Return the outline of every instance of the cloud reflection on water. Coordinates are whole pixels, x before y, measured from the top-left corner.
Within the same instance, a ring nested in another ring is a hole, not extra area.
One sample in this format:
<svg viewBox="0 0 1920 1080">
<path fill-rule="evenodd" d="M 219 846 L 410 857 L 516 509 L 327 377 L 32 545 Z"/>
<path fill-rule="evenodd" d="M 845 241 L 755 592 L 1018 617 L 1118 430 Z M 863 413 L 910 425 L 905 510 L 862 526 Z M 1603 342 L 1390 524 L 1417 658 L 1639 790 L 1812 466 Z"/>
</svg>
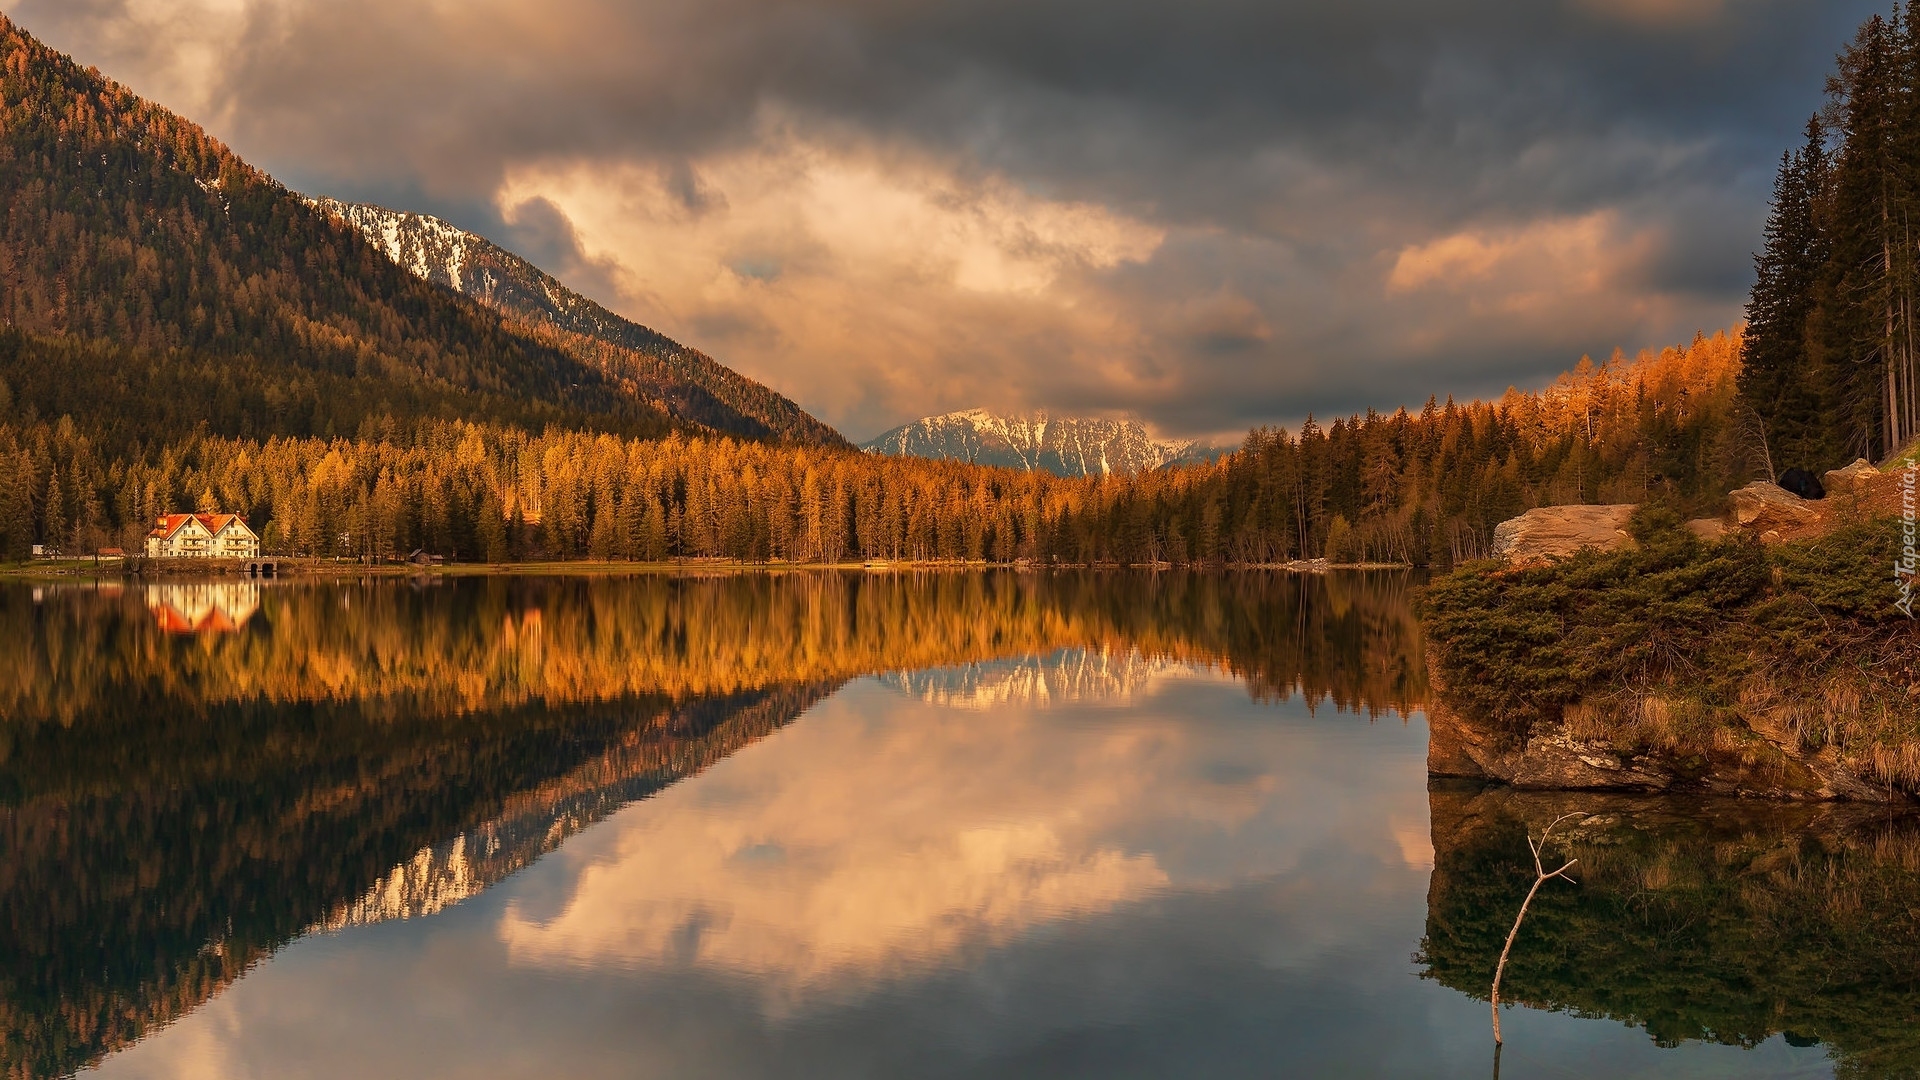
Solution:
<svg viewBox="0 0 1920 1080">
<path fill-rule="evenodd" d="M 1424 725 L 1309 713 L 1302 703 L 1252 703 L 1233 680 L 1200 669 L 1161 681 L 1125 708 L 943 710 L 860 679 L 775 734 L 586 832 L 522 873 L 442 915 L 301 941 L 174 1026 L 104 1063 L 104 1076 L 994 1076 L 1475 1076 L 1486 1072 L 1484 1005 L 1414 974 L 1409 960 L 1428 910 Z M 1819 1052 L 1694 1045 L 1668 1052 L 1621 1025 L 1524 1010 L 1512 1017 L 1513 1065 L 1550 1056 L 1581 1076 L 1805 1075 Z"/>
<path fill-rule="evenodd" d="M 858 688 L 823 705 L 803 722 L 615 822 L 608 850 L 578 870 L 555 914 L 536 915 L 509 901 L 498 928 L 513 964 L 543 968 L 695 970 L 750 982 L 770 1014 L 782 1015 L 956 964 L 1043 927 L 1107 913 L 1167 891 L 1211 891 L 1282 871 L 1304 855 L 1298 843 L 1268 843 L 1308 809 L 1298 802 L 1314 787 L 1272 753 L 1248 754 L 1236 744 L 1248 731 L 1221 727 L 1188 710 L 1194 689 L 1225 681 L 1190 668 L 1167 674 L 1126 713 L 1010 705 L 988 712 L 955 712 Z M 1387 799 L 1390 819 L 1347 822 L 1356 834 L 1341 842 L 1406 870 L 1423 871 L 1431 862 L 1417 789 Z M 1411 851 L 1402 832 L 1421 838 Z"/>
</svg>

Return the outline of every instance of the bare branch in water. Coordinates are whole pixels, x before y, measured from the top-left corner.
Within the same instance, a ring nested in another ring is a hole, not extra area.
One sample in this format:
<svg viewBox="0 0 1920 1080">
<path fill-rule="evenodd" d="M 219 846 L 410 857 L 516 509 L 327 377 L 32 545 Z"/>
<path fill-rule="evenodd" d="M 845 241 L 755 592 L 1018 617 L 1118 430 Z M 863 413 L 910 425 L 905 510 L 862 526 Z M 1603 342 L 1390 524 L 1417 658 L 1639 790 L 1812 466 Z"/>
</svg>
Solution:
<svg viewBox="0 0 1920 1080">
<path fill-rule="evenodd" d="M 1542 855 L 1552 831 L 1563 822 L 1573 819 L 1583 819 L 1589 815 L 1582 813 L 1571 813 L 1558 817 L 1545 828 L 1537 844 L 1529 831 L 1528 842 L 1536 872 L 1536 878 L 1524 900 L 1501 953 L 1492 983 L 1491 994 L 1492 1027 L 1497 1050 L 1503 1043 L 1499 1013 L 1501 980 L 1513 945 L 1530 904 L 1542 885 L 1554 878 L 1563 878 L 1577 884 L 1566 872 L 1577 863 L 1578 859 L 1570 859 L 1555 871 L 1547 872 L 1542 862 Z"/>
</svg>

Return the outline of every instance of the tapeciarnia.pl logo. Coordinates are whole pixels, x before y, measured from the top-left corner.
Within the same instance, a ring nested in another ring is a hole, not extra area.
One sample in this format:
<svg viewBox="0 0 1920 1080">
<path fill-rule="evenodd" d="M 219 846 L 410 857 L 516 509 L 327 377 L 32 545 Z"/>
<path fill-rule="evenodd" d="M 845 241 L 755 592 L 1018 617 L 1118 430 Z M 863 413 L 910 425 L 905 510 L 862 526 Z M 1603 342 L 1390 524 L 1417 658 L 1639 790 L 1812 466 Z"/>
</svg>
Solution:
<svg viewBox="0 0 1920 1080">
<path fill-rule="evenodd" d="M 1920 557 L 1916 553 L 1917 518 L 1916 513 L 1916 479 L 1920 474 L 1920 459 L 1909 459 L 1903 472 L 1901 481 L 1902 503 L 1902 545 L 1895 566 L 1895 579 L 1899 594 L 1896 606 L 1911 619 L 1915 617 L 1913 608 L 1916 573 L 1920 568 Z"/>
</svg>

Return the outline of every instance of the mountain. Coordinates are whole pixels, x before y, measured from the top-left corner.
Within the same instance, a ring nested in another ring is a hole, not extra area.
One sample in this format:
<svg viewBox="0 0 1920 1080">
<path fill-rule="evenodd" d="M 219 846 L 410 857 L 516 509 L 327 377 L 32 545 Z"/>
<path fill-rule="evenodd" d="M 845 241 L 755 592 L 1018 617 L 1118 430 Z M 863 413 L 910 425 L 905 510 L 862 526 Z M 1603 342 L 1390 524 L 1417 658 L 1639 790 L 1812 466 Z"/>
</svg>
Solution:
<svg viewBox="0 0 1920 1080">
<path fill-rule="evenodd" d="M 678 418 L 741 437 L 834 446 L 848 445 L 837 432 L 780 394 L 729 369 L 703 353 L 616 314 L 572 290 L 525 259 L 481 237 L 433 217 L 322 197 L 309 200 L 313 206 L 359 230 L 394 262 L 421 279 L 482 303 L 512 323 L 572 354 Z"/>
<path fill-rule="evenodd" d="M 1210 460 L 1221 452 L 1186 441 L 1164 442 L 1155 440 L 1137 420 L 1067 417 L 1038 412 L 1002 416 L 978 409 L 925 418 L 893 429 L 860 446 L 874 454 L 958 460 L 1073 477 L 1147 472 L 1171 464 Z"/>
<path fill-rule="evenodd" d="M 683 426 L 644 397 L 557 344 L 512 328 L 494 311 L 440 290 L 399 269 L 357 231 L 344 228 L 191 123 L 54 51 L 0 15 L 0 263 L 0 315 L 12 332 L 0 346 L 0 373 L 18 410 L 132 427 L 126 437 L 150 439 L 205 423 L 219 434 L 351 434 L 370 421 L 439 417 L 656 435 Z"/>
</svg>

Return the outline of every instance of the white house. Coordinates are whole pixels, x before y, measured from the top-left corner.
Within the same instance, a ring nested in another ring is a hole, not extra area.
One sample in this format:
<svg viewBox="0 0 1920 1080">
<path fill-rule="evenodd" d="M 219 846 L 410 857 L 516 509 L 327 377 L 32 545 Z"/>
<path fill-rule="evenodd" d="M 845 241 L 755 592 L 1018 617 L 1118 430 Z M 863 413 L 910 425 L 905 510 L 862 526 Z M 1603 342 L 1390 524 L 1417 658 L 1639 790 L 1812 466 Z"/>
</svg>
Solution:
<svg viewBox="0 0 1920 1080">
<path fill-rule="evenodd" d="M 173 514 L 160 518 L 147 538 L 146 555 L 153 558 L 193 557 L 251 559 L 259 556 L 259 538 L 237 514 Z"/>
</svg>

